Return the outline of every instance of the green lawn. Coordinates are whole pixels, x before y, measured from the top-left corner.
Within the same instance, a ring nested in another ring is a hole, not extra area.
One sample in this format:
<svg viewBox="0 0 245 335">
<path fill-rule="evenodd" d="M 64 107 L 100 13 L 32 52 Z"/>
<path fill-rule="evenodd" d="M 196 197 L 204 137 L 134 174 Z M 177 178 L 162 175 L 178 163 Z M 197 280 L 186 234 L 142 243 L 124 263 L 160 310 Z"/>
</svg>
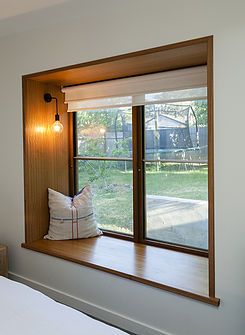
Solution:
<svg viewBox="0 0 245 335">
<path fill-rule="evenodd" d="M 169 170 L 157 172 L 148 172 L 146 179 L 146 193 L 150 195 L 157 195 L 173 197 L 189 199 L 202 200 L 207 200 L 207 168 L 197 169 L 199 170 L 173 171 Z"/>
<path fill-rule="evenodd" d="M 94 175 L 92 170 L 84 165 L 79 171 L 80 178 L 79 182 L 80 188 L 86 184 L 90 184 L 93 190 L 94 196 L 93 200 L 99 226 L 106 229 L 119 231 L 131 234 L 132 230 L 133 211 L 132 204 L 132 171 L 125 172 L 114 167 L 103 169 L 101 174 Z M 146 191 L 147 195 L 155 195 L 180 198 L 202 200 L 207 200 L 207 168 L 205 167 L 188 170 L 182 169 L 175 165 L 161 167 L 160 171 L 149 169 L 146 175 Z"/>
</svg>

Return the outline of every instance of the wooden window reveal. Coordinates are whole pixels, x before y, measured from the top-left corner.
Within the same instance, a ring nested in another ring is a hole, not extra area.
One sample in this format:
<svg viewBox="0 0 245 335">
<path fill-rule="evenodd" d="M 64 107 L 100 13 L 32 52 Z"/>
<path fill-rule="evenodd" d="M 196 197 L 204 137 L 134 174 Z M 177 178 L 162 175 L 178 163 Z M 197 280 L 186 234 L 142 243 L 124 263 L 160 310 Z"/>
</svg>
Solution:
<svg viewBox="0 0 245 335">
<path fill-rule="evenodd" d="M 31 74 L 23 76 L 23 103 L 24 135 L 24 167 L 25 189 L 25 242 L 23 246 L 27 247 L 36 241 L 42 239 L 47 232 L 48 226 L 47 188 L 50 187 L 67 194 L 75 194 L 74 181 L 76 174 L 73 151 L 73 134 L 74 130 L 72 117 L 66 113 L 66 107 L 64 103 L 64 96 L 61 92 L 61 87 L 107 80 L 123 78 L 204 65 L 207 66 L 208 83 L 207 87 L 208 115 L 208 196 L 209 201 L 208 212 L 208 252 L 161 242 L 158 243 L 166 248 L 192 253 L 208 257 L 209 279 L 209 296 L 215 298 L 214 225 L 213 146 L 213 38 L 210 36 L 202 38 L 136 52 L 52 70 Z M 135 185 L 133 197 L 135 222 L 143 222 L 142 216 L 145 210 L 143 197 L 145 185 L 144 171 L 146 163 L 143 150 L 144 142 L 143 130 L 144 124 L 144 110 L 140 107 L 133 107 L 133 124 L 138 125 L 134 130 L 133 140 L 134 154 L 133 162 L 134 170 L 139 172 L 134 173 L 133 180 Z M 54 115 L 53 107 L 43 101 L 43 95 L 47 91 L 58 98 L 59 110 L 64 127 L 64 131 L 59 138 L 50 133 L 49 126 L 53 121 Z M 157 245 L 156 241 L 146 238 L 145 227 L 136 224 L 133 229 L 134 241 Z"/>
</svg>

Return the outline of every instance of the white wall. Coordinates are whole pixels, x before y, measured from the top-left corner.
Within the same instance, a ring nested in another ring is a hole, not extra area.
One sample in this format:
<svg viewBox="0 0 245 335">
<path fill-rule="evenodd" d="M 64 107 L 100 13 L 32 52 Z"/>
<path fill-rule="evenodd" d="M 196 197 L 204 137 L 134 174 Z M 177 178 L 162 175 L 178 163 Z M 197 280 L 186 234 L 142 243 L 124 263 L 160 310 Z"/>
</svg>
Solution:
<svg viewBox="0 0 245 335">
<path fill-rule="evenodd" d="M 9 27 L 17 33 L 0 37 L 0 155 L 1 159 L 0 170 L 0 240 L 9 245 L 10 255 L 10 270 L 14 273 L 76 297 L 81 300 L 98 306 L 105 309 L 167 333 L 178 335 L 204 335 L 208 334 L 231 335 L 245 335 L 245 268 L 244 264 L 245 244 L 244 192 L 245 186 L 244 168 L 245 120 L 245 40 L 245 2 L 241 0 L 226 1 L 174 0 L 79 0 L 61 5 L 50 12 L 45 11 L 0 23 L 0 35 L 4 35 Z M 216 233 L 216 284 L 217 296 L 221 298 L 221 306 L 217 308 L 124 279 L 20 248 L 20 243 L 24 241 L 22 122 L 22 106 L 21 75 L 29 73 L 96 59 L 208 35 L 214 34 L 215 114 L 215 205 Z M 141 328 L 140 334 L 154 334 L 153 330 Z M 134 323 L 129 323 L 128 328 L 134 329 Z M 116 321 L 116 315 L 114 321 L 120 323 L 120 318 Z"/>
</svg>

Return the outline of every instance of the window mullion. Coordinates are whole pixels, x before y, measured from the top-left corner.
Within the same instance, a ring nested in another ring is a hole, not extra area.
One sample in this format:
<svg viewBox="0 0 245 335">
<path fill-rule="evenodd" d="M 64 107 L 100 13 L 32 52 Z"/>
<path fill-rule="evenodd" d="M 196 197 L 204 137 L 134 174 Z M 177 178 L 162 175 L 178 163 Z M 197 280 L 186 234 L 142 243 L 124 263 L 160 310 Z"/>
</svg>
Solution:
<svg viewBox="0 0 245 335">
<path fill-rule="evenodd" d="M 143 224 L 144 220 L 144 166 L 143 160 L 144 158 L 143 145 L 143 120 L 144 106 L 135 106 L 132 108 L 133 126 L 133 186 L 134 216 L 134 242 L 142 242 L 144 237 L 144 228 Z"/>
<path fill-rule="evenodd" d="M 70 196 L 74 196 L 75 193 L 76 195 L 77 189 L 77 177 L 78 179 L 77 172 L 77 163 L 75 159 L 74 158 L 77 154 L 77 117 L 76 113 L 69 113 L 69 184 Z"/>
<path fill-rule="evenodd" d="M 77 113 L 71 113 L 72 115 L 72 125 L 73 123 L 72 132 L 72 136 L 70 139 L 70 144 L 71 146 L 70 151 L 72 151 L 72 160 L 70 163 L 72 171 L 72 178 L 70 179 L 71 189 L 72 191 L 73 189 L 72 195 L 71 193 L 72 196 L 78 192 L 78 173 L 77 162 L 75 159 L 75 158 L 77 155 Z"/>
</svg>

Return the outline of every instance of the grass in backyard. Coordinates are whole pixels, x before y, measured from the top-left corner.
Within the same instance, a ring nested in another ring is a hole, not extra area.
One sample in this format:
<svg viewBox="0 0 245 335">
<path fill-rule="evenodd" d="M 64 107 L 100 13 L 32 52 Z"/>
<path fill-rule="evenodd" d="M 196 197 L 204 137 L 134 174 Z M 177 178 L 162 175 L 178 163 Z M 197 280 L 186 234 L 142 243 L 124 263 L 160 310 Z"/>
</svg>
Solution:
<svg viewBox="0 0 245 335">
<path fill-rule="evenodd" d="M 99 192 L 95 193 L 93 201 L 96 212 L 97 220 L 101 228 L 108 229 L 113 231 L 117 231 L 123 233 L 132 234 L 133 228 L 133 207 L 132 190 L 129 189 L 123 190 L 119 187 L 115 187 L 109 192 Z"/>
<path fill-rule="evenodd" d="M 146 177 L 146 193 L 150 195 L 156 195 L 172 197 L 189 199 L 198 200 L 207 200 L 208 195 L 207 190 L 208 181 L 207 168 L 204 168 L 196 170 L 180 170 L 152 171 L 148 171 Z"/>
<path fill-rule="evenodd" d="M 106 229 L 132 234 L 133 210 L 132 204 L 133 202 L 132 171 L 125 172 L 115 168 L 110 169 L 106 169 L 104 175 L 98 176 L 93 180 L 93 174 L 85 168 L 79 173 L 80 179 L 79 185 L 82 186 L 86 184 L 91 184 L 93 190 L 94 196 L 93 200 L 97 218 L 100 227 Z M 207 181 L 208 179 L 206 167 L 191 169 L 179 169 L 179 166 L 173 166 L 159 171 L 147 169 L 146 178 L 146 193 L 149 195 L 155 195 L 180 198 L 200 200 L 207 200 Z"/>
</svg>

